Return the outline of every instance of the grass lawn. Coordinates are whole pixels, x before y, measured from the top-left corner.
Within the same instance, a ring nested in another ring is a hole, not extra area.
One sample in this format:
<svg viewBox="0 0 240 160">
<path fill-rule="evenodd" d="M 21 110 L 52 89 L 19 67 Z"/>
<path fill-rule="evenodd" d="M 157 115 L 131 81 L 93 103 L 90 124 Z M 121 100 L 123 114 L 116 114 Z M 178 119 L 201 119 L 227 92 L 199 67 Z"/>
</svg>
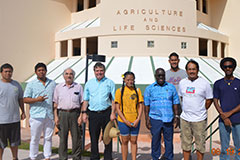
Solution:
<svg viewBox="0 0 240 160">
<path fill-rule="evenodd" d="M 19 149 L 29 150 L 29 143 L 27 142 L 22 141 L 20 147 L 19 145 Z M 82 154 L 82 156 L 90 157 L 90 153 L 92 153 L 88 151 L 84 151 Z M 58 148 L 54 147 L 52 147 L 52 153 L 54 153 L 58 154 Z M 39 145 L 39 151 L 43 152 L 43 146 L 41 145 Z M 72 154 L 72 150 L 70 149 L 68 149 L 68 154 Z M 100 153 L 100 157 L 102 158 L 103 157 L 103 153 Z"/>
</svg>

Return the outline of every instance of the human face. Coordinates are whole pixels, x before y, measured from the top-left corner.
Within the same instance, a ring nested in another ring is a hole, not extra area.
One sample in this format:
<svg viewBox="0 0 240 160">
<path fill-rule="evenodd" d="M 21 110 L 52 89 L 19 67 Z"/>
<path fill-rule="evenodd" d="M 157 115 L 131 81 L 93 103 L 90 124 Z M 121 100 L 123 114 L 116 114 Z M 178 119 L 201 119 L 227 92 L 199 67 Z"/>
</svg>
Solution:
<svg viewBox="0 0 240 160">
<path fill-rule="evenodd" d="M 161 87 L 165 82 L 165 71 L 163 70 L 157 70 L 155 74 L 155 77 L 157 82 Z"/>
<path fill-rule="evenodd" d="M 13 70 L 10 68 L 3 68 L 3 71 L 1 72 L 2 80 L 5 82 L 10 82 L 12 77 Z"/>
<path fill-rule="evenodd" d="M 63 76 L 65 80 L 65 83 L 71 85 L 73 83 L 74 77 L 74 73 L 72 69 L 69 69 L 65 70 L 65 71 Z"/>
<path fill-rule="evenodd" d="M 126 86 L 130 88 L 134 86 L 134 83 L 135 79 L 133 75 L 130 74 L 128 75 L 124 78 L 124 83 L 125 81 Z"/>
<path fill-rule="evenodd" d="M 187 71 L 188 77 L 190 80 L 194 80 L 198 78 L 198 71 L 197 66 L 193 63 L 189 63 L 187 67 Z"/>
<path fill-rule="evenodd" d="M 102 78 L 104 78 L 105 74 L 105 72 L 104 68 L 100 67 L 96 67 L 94 70 L 95 77 L 96 77 L 99 82 Z"/>
<path fill-rule="evenodd" d="M 225 63 L 224 61 L 223 67 L 224 73 L 225 71 L 225 76 L 227 76 L 228 77 L 233 75 L 234 67 L 232 62 L 230 61 L 226 61 Z"/>
<path fill-rule="evenodd" d="M 37 76 L 37 78 L 41 80 L 45 80 L 46 78 L 46 72 L 47 72 L 45 68 L 43 67 L 39 67 L 35 72 Z"/>
<path fill-rule="evenodd" d="M 179 68 L 179 66 L 178 68 L 179 62 L 180 60 L 175 56 L 171 56 L 169 59 L 169 64 L 170 62 L 171 69 L 176 70 Z"/>
</svg>

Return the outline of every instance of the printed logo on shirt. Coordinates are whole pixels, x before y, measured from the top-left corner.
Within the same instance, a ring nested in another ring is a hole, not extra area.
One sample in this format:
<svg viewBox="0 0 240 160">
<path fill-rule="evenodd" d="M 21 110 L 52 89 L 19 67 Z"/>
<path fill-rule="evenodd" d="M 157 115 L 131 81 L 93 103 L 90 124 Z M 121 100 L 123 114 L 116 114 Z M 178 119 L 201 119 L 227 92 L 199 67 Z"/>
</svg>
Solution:
<svg viewBox="0 0 240 160">
<path fill-rule="evenodd" d="M 168 81 L 170 83 L 174 85 L 178 85 L 181 80 L 181 77 L 176 77 L 176 80 L 175 77 L 170 77 Z"/>
<path fill-rule="evenodd" d="M 186 92 L 187 93 L 194 94 L 195 92 L 195 87 L 187 87 Z"/>
<path fill-rule="evenodd" d="M 138 97 L 137 96 L 136 94 L 132 94 L 130 97 L 131 100 L 133 100 Z"/>
</svg>

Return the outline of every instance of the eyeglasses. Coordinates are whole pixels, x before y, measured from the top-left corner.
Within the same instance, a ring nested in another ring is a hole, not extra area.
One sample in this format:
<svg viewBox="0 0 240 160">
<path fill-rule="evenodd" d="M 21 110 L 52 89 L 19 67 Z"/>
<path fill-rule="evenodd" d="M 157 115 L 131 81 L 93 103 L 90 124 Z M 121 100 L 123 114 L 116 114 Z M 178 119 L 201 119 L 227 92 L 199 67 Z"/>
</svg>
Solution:
<svg viewBox="0 0 240 160">
<path fill-rule="evenodd" d="M 230 68 L 232 69 L 234 66 L 232 65 L 226 65 L 222 67 L 225 69 Z"/>
</svg>

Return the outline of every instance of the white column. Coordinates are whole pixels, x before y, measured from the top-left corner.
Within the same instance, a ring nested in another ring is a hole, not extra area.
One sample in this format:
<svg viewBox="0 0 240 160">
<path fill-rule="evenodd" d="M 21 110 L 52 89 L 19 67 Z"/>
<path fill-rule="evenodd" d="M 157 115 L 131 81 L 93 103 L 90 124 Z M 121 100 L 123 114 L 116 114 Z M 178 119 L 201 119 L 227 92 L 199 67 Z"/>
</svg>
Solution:
<svg viewBox="0 0 240 160">
<path fill-rule="evenodd" d="M 218 41 L 217 44 L 217 57 L 220 58 L 221 58 L 221 42 Z"/>
<path fill-rule="evenodd" d="M 71 39 L 69 40 L 68 41 L 68 50 L 67 55 L 68 57 L 72 57 L 73 55 L 73 40 Z"/>
<path fill-rule="evenodd" d="M 61 56 L 61 42 L 59 41 L 57 42 L 55 42 L 55 58 L 60 58 Z"/>
<path fill-rule="evenodd" d="M 84 37 L 85 38 L 81 38 L 81 56 L 86 56 L 87 54 L 87 47 L 86 38 Z"/>
<path fill-rule="evenodd" d="M 89 8 L 89 0 L 84 0 L 83 2 L 84 8 L 83 6 L 84 10 Z"/>
<path fill-rule="evenodd" d="M 208 57 L 213 57 L 213 44 L 212 40 L 208 40 L 207 45 L 207 49 Z"/>
</svg>

